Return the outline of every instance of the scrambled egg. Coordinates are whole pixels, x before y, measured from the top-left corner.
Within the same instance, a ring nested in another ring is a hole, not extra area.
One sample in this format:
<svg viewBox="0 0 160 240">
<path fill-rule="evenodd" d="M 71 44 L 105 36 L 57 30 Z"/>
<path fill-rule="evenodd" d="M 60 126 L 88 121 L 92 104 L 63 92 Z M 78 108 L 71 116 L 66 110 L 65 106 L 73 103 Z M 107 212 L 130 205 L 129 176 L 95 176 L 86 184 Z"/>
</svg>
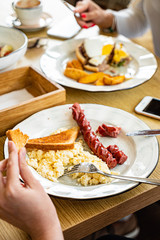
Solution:
<svg viewBox="0 0 160 240">
<path fill-rule="evenodd" d="M 80 142 L 75 142 L 74 149 L 68 150 L 47 151 L 37 150 L 28 151 L 28 157 L 29 157 L 27 161 L 28 165 L 32 167 L 42 176 L 52 181 L 57 182 L 59 177 L 62 176 L 66 167 L 71 166 L 77 164 L 81 162 L 89 162 L 93 163 L 96 167 L 105 172 L 111 173 L 106 163 L 104 162 L 96 156 L 88 152 L 83 150 L 82 141 L 78 141 Z M 77 182 L 84 186 L 91 185 L 95 185 L 105 183 L 110 183 L 111 179 L 108 177 L 103 176 L 99 174 L 91 174 L 78 173 L 70 175 L 73 179 L 77 179 Z"/>
</svg>

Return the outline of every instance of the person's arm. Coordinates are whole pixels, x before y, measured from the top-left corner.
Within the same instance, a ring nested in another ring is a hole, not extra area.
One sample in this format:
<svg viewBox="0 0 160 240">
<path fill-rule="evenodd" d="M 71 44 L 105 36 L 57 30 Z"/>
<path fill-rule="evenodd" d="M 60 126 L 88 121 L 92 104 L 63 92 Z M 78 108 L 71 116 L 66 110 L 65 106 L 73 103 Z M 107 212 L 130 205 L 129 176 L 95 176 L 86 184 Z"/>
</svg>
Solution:
<svg viewBox="0 0 160 240">
<path fill-rule="evenodd" d="M 49 197 L 44 190 L 39 181 L 35 179 L 27 165 L 26 160 L 26 152 L 24 148 L 18 153 L 14 143 L 9 141 L 8 145 L 9 151 L 9 158 L 0 162 L 0 218 L 27 232 L 31 236 L 32 240 L 63 240 L 63 236 L 59 220 L 54 205 Z M 24 181 L 24 184 L 21 183 L 19 179 L 19 173 Z M 6 170 L 8 172 L 5 178 L 2 173 Z"/>
<path fill-rule="evenodd" d="M 160 0 L 155 0 L 153 1 L 145 1 L 144 7 L 146 12 L 146 14 L 148 18 L 149 24 L 151 28 L 153 40 L 154 46 L 154 48 L 156 55 L 160 57 L 160 29 L 159 25 L 160 21 Z"/>
<path fill-rule="evenodd" d="M 111 13 L 115 16 L 116 22 L 116 28 L 118 33 L 123 35 L 129 38 L 137 37 L 142 35 L 145 33 L 149 26 L 147 19 L 146 14 L 144 11 L 144 0 L 139 0 L 137 1 L 133 0 L 129 6 L 129 7 L 123 10 L 118 11 L 108 10 Z"/>
<path fill-rule="evenodd" d="M 106 29 L 111 28 L 115 29 L 119 32 L 118 33 L 130 38 L 135 37 L 141 35 L 145 32 L 148 27 L 148 23 L 144 11 L 143 0 L 136 1 L 134 5 L 135 0 L 132 1 L 130 7 L 123 10 L 118 11 L 114 11 L 109 9 L 105 10 L 99 7 L 97 4 L 90 0 L 83 0 L 78 2 L 77 3 L 75 11 L 76 12 L 80 13 L 81 17 L 82 18 L 76 18 L 76 19 L 78 23 L 81 27 L 89 27 L 93 26 L 93 23 L 97 25 L 102 29 Z M 87 22 L 90 21 L 89 23 Z"/>
</svg>

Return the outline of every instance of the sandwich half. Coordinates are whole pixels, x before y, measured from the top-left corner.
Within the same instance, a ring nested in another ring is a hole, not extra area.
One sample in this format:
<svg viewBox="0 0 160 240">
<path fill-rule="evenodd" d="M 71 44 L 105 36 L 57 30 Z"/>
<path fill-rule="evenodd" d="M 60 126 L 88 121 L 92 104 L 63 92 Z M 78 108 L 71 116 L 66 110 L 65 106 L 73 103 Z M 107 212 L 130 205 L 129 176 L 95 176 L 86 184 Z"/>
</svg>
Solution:
<svg viewBox="0 0 160 240">
<path fill-rule="evenodd" d="M 112 54 L 114 50 L 114 42 L 110 40 L 106 43 L 105 43 L 101 40 L 97 38 L 88 38 L 90 39 L 85 39 L 76 49 L 76 55 L 78 59 L 82 64 L 85 69 L 94 72 L 102 72 L 108 69 L 109 67 L 108 63 Z"/>
<path fill-rule="evenodd" d="M 116 67 L 123 66 L 127 65 L 130 62 L 131 58 L 127 51 L 122 43 L 115 43 L 109 38 L 108 42 L 105 42 L 97 38 L 92 38 L 88 39 L 85 39 L 80 45 L 76 47 L 76 55 L 78 59 L 82 64 L 85 69 L 94 72 L 103 72 L 107 70 L 112 66 Z"/>
</svg>

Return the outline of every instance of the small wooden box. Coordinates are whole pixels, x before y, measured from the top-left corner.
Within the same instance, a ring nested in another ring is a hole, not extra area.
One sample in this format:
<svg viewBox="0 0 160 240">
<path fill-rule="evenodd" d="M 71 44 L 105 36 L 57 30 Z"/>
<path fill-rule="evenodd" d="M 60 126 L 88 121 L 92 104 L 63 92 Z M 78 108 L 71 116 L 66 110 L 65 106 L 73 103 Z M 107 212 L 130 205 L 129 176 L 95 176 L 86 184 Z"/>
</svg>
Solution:
<svg viewBox="0 0 160 240">
<path fill-rule="evenodd" d="M 5 72 L 0 74 L 0 96 L 7 93 L 11 93 L 12 91 L 26 89 L 34 98 L 22 102 L 16 105 L 9 107 L 0 110 L 0 136 L 4 135 L 7 130 L 13 128 L 15 125 L 29 116 L 41 110 L 57 105 L 65 103 L 66 99 L 66 94 L 65 89 L 58 84 L 51 81 L 45 76 L 40 72 L 31 67 L 25 67 Z"/>
</svg>

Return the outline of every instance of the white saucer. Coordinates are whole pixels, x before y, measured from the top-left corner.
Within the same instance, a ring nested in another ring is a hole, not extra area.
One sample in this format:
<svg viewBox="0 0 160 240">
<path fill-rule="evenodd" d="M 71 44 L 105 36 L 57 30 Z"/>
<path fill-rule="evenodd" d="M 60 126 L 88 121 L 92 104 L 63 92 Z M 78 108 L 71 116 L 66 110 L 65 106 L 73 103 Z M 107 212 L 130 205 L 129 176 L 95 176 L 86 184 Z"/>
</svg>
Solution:
<svg viewBox="0 0 160 240">
<path fill-rule="evenodd" d="M 10 15 L 7 20 L 7 22 L 10 26 L 11 25 L 16 28 L 22 30 L 26 32 L 33 32 L 38 31 L 50 25 L 52 22 L 53 21 L 52 16 L 47 13 L 43 12 L 39 22 L 39 24 L 37 24 L 30 26 L 26 25 L 22 25 L 19 19 L 17 19 L 15 14 Z"/>
</svg>

